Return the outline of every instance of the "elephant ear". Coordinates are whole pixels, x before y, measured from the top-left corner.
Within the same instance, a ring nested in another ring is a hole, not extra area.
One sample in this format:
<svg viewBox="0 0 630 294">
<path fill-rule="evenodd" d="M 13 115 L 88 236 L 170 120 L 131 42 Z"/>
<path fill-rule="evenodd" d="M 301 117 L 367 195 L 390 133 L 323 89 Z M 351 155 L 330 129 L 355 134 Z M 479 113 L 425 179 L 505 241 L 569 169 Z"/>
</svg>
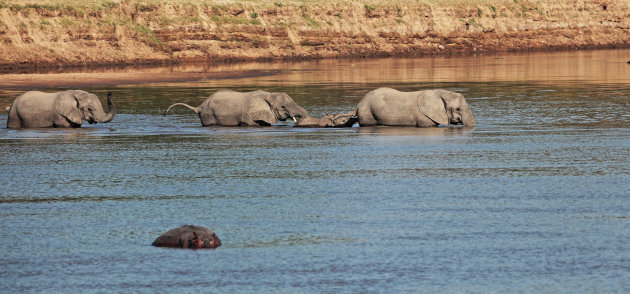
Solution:
<svg viewBox="0 0 630 294">
<path fill-rule="evenodd" d="M 55 98 L 54 106 L 56 111 L 70 122 L 76 125 L 82 125 L 82 116 L 79 110 L 79 102 L 75 96 L 70 92 L 63 92 Z"/>
<path fill-rule="evenodd" d="M 434 91 L 422 91 L 417 98 L 417 102 L 421 113 L 439 125 L 449 125 L 449 120 L 446 111 L 445 104 L 444 100 Z"/>
<path fill-rule="evenodd" d="M 247 115 L 255 122 L 260 125 L 270 125 L 278 122 L 272 109 L 271 106 L 267 101 L 270 93 L 259 93 L 261 94 L 256 94 L 249 99 L 247 107 Z"/>
</svg>

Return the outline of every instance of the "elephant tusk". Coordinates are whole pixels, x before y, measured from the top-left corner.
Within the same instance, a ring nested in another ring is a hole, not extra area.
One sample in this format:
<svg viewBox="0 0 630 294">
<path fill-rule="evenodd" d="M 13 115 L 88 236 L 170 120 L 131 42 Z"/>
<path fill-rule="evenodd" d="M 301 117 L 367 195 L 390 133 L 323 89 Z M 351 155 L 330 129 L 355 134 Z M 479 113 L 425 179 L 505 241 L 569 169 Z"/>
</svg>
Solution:
<svg viewBox="0 0 630 294">
<path fill-rule="evenodd" d="M 294 117 L 292 117 L 293 121 L 296 122 L 297 122 L 296 118 Z"/>
</svg>

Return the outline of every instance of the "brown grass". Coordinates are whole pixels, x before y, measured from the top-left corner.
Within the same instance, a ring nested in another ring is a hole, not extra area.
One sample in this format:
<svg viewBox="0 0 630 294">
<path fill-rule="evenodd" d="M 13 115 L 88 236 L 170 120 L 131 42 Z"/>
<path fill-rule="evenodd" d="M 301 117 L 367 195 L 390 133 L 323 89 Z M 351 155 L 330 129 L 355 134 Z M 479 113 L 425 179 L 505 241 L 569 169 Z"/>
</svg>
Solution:
<svg viewBox="0 0 630 294">
<path fill-rule="evenodd" d="M 0 61 L 0 65 L 65 64 L 119 64 L 197 60 L 238 60 L 320 58 L 354 56 L 411 56 L 429 54 L 453 54 L 511 50 L 516 51 L 630 46 L 630 3 L 626 0 L 474 0 L 350 0 L 278 0 L 268 1 L 246 0 L 104 0 L 0 0 Z"/>
</svg>

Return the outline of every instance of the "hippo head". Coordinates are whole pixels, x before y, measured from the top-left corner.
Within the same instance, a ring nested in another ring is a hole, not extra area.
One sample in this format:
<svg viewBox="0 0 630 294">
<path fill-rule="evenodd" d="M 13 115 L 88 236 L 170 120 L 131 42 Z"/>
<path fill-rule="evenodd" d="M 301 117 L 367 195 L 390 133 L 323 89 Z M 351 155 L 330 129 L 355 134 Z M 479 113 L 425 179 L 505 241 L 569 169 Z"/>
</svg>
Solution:
<svg viewBox="0 0 630 294">
<path fill-rule="evenodd" d="M 188 244 L 187 248 L 194 249 L 198 249 L 207 248 L 214 249 L 222 245 L 217 236 L 213 232 L 211 235 L 205 234 L 205 232 L 201 233 L 201 236 L 197 234 L 194 230 L 192 233 L 194 237 L 188 240 Z"/>
</svg>

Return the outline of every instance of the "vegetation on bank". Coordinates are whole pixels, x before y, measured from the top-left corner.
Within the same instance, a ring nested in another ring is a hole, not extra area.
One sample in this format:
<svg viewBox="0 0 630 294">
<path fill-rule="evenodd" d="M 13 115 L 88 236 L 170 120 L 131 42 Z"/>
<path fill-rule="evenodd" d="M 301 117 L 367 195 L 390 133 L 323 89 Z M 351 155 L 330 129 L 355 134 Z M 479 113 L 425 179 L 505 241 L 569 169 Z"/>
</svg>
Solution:
<svg viewBox="0 0 630 294">
<path fill-rule="evenodd" d="M 625 0 L 564 0 L 550 1 L 528 0 L 411 0 L 354 0 L 350 1 L 280 0 L 266 1 L 244 0 L 170 0 L 166 1 L 152 0 L 0 0 L 0 45 L 0 64 L 31 63 L 109 63 L 168 62 L 194 59 L 217 60 L 310 58 L 470 53 L 481 51 L 618 47 L 630 45 L 630 4 Z"/>
</svg>

